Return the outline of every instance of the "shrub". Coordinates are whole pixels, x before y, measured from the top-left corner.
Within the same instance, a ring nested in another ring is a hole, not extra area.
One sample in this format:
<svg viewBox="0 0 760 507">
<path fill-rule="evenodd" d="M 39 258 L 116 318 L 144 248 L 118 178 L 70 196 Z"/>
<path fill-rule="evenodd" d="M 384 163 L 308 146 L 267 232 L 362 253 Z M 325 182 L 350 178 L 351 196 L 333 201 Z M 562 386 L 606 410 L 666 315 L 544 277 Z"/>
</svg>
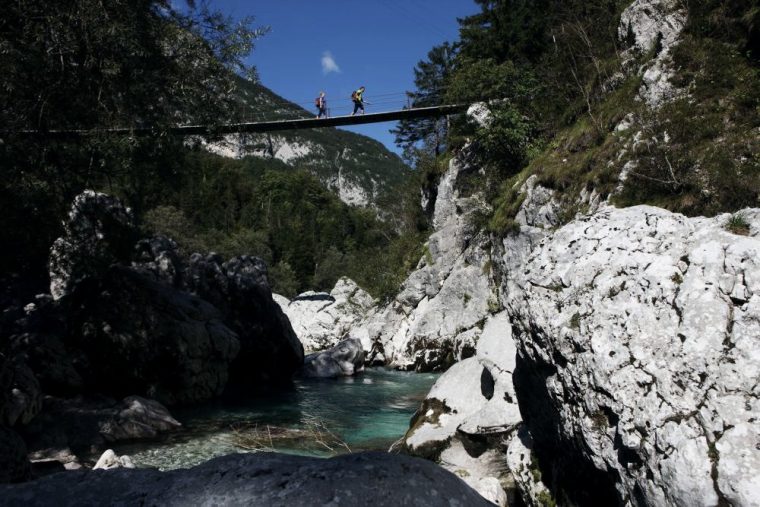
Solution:
<svg viewBox="0 0 760 507">
<path fill-rule="evenodd" d="M 731 232 L 738 235 L 744 235 L 746 236 L 750 234 L 750 224 L 742 213 L 734 213 L 728 220 L 725 225 L 726 229 Z"/>
</svg>

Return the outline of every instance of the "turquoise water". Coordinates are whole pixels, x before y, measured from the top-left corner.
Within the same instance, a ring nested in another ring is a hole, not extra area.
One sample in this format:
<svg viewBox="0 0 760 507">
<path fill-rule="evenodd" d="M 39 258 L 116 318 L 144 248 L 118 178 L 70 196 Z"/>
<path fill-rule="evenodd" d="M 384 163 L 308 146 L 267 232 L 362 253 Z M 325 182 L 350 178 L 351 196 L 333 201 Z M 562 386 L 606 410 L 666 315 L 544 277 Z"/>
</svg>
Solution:
<svg viewBox="0 0 760 507">
<path fill-rule="evenodd" d="M 235 452 L 268 450 L 315 456 L 328 456 L 358 450 L 385 450 L 406 432 L 411 417 L 437 378 L 438 374 L 401 372 L 373 367 L 353 377 L 335 379 L 300 379 L 295 382 L 294 388 L 243 402 L 208 405 L 191 409 L 173 411 L 173 415 L 184 425 L 182 429 L 167 435 L 157 442 L 123 445 L 114 448 L 118 455 L 128 454 L 137 467 L 157 467 L 164 470 L 193 466 L 214 457 Z"/>
</svg>

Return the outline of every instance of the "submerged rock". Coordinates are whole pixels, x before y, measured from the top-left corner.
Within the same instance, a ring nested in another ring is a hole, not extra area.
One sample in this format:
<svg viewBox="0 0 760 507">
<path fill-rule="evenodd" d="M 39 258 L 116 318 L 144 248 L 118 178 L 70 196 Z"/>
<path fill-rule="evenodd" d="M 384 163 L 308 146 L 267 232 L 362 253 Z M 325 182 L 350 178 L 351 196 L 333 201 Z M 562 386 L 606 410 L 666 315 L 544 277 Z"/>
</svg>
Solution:
<svg viewBox="0 0 760 507">
<path fill-rule="evenodd" d="M 346 339 L 333 347 L 324 351 L 312 354 L 306 356 L 302 370 L 302 375 L 306 377 L 328 377 L 350 376 L 364 369 L 365 353 L 360 341 L 356 339 Z"/>
<path fill-rule="evenodd" d="M 73 471 L 54 475 L 21 485 L 0 486 L 0 497 L 9 504 L 48 505 L 53 498 L 58 506 L 100 505 L 105 502 L 122 505 L 260 505 L 288 507 L 326 505 L 340 505 L 351 506 L 368 503 L 381 506 L 484 506 L 491 505 L 457 477 L 431 462 L 409 457 L 377 452 L 344 455 L 329 459 L 313 458 L 272 453 L 236 454 L 214 459 L 194 468 L 163 472 L 145 469 L 119 469 L 108 471 Z"/>
</svg>

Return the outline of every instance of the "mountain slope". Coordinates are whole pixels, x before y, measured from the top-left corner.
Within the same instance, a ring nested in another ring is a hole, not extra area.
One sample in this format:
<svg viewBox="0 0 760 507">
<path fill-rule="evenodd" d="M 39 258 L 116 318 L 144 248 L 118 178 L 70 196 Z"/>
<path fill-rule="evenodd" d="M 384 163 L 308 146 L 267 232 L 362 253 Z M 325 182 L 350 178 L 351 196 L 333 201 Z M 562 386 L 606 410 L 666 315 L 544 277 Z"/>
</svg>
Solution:
<svg viewBox="0 0 760 507">
<path fill-rule="evenodd" d="M 412 173 L 397 155 L 389 151 L 379 142 L 364 136 L 333 128 L 287 131 L 274 133 L 229 135 L 220 141 L 207 145 L 208 150 L 220 155 L 233 158 L 252 156 L 264 159 L 276 159 L 293 168 L 305 169 L 314 175 L 326 186 L 337 193 L 341 199 L 348 204 L 371 206 L 384 210 L 389 199 Z M 310 118 L 313 113 L 279 96 L 262 85 L 239 79 L 238 88 L 241 104 L 241 116 L 252 121 L 263 120 Z"/>
</svg>

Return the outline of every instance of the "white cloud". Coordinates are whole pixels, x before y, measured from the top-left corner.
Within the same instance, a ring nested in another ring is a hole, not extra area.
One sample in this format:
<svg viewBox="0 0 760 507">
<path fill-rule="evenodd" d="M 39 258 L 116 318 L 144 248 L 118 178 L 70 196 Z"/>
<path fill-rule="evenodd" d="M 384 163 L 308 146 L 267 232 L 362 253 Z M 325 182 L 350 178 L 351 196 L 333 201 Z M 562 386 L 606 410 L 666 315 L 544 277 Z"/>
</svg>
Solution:
<svg viewBox="0 0 760 507">
<path fill-rule="evenodd" d="M 340 69 L 330 51 L 325 51 L 322 56 L 321 61 L 322 68 L 323 74 L 327 75 L 331 72 L 341 73 Z"/>
</svg>

